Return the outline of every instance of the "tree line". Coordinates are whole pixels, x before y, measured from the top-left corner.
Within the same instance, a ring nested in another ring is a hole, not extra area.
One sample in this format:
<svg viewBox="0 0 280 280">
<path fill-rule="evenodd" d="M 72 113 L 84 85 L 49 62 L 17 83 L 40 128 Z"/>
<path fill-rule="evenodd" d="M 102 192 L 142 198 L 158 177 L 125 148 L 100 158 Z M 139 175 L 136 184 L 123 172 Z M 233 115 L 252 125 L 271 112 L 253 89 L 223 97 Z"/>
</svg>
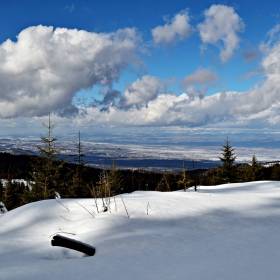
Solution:
<svg viewBox="0 0 280 280">
<path fill-rule="evenodd" d="M 0 201 L 4 203 L 7 209 L 10 210 L 28 203 L 46 199 L 51 199 L 56 197 L 67 198 L 105 198 L 124 193 L 129 193 L 138 190 L 172 191 L 194 187 L 195 191 L 199 190 L 199 185 L 215 185 L 229 183 L 254 181 L 263 180 L 280 180 L 280 165 L 265 168 L 259 164 L 255 155 L 253 155 L 251 164 L 245 163 L 239 164 L 235 164 L 236 156 L 234 153 L 234 148 L 230 145 L 230 141 L 226 139 L 225 144 L 221 148 L 220 165 L 215 168 L 206 171 L 202 170 L 186 170 L 183 162 L 181 172 L 171 172 L 167 170 L 163 172 L 156 172 L 144 170 L 120 170 L 117 166 L 116 162 L 113 158 L 110 168 L 93 168 L 86 165 L 83 158 L 85 156 L 83 144 L 78 133 L 78 141 L 74 143 L 76 148 L 76 153 L 68 156 L 73 158 L 74 163 L 70 162 L 69 158 L 62 157 L 63 150 L 56 148 L 56 144 L 60 136 L 53 136 L 53 131 L 56 125 L 52 123 L 49 115 L 48 123 L 42 123 L 45 129 L 45 134 L 40 136 L 42 145 L 36 145 L 40 156 L 18 156 L 5 153 L 0 153 L 0 178 L 6 178 L 5 182 L 0 180 Z M 16 178 L 25 179 L 28 184 L 15 180 Z"/>
</svg>

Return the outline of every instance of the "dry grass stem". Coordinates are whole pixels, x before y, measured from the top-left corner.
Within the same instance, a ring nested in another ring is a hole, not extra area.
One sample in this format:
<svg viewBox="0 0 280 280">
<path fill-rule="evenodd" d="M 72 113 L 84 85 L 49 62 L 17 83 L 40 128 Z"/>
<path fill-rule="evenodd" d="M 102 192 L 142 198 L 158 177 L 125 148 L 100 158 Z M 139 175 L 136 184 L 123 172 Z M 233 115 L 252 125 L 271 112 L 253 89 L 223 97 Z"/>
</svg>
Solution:
<svg viewBox="0 0 280 280">
<path fill-rule="evenodd" d="M 63 204 L 56 198 L 56 201 L 59 203 L 70 212 L 69 208 L 67 207 Z"/>
<path fill-rule="evenodd" d="M 128 218 L 130 218 L 130 217 L 127 210 L 126 206 L 122 197 L 122 195 L 120 195 L 121 198 L 125 208 L 127 215 Z"/>
<path fill-rule="evenodd" d="M 94 218 L 95 218 L 93 214 L 85 207 L 78 202 L 75 202 L 78 204 L 82 207 Z"/>
</svg>

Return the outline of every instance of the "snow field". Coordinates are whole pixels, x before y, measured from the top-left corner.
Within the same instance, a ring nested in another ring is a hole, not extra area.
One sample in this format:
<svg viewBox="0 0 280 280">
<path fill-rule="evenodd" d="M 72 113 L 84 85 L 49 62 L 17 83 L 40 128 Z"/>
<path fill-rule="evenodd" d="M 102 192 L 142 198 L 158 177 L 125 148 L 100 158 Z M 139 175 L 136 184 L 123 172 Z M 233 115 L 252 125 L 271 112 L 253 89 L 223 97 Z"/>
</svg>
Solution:
<svg viewBox="0 0 280 280">
<path fill-rule="evenodd" d="M 280 222 L 280 182 L 267 181 L 224 185 L 208 187 L 200 187 L 199 193 L 192 190 L 165 193 L 140 191 L 122 195 L 130 217 L 128 219 L 121 197 L 116 197 L 117 211 L 115 211 L 114 199 L 111 199 L 111 212 L 97 213 L 94 199 L 62 199 L 58 200 L 71 211 L 69 211 L 56 200 L 41 201 L 23 206 L 0 216 L 0 278 L 5 280 L 26 279 L 123 279 L 216 279 L 230 280 L 245 279 L 278 279 L 280 272 Z M 56 233 L 91 244 L 97 249 L 94 257 L 85 257 L 82 253 L 64 248 L 50 246 L 52 237 Z M 95 215 L 94 219 L 82 206 Z"/>
</svg>

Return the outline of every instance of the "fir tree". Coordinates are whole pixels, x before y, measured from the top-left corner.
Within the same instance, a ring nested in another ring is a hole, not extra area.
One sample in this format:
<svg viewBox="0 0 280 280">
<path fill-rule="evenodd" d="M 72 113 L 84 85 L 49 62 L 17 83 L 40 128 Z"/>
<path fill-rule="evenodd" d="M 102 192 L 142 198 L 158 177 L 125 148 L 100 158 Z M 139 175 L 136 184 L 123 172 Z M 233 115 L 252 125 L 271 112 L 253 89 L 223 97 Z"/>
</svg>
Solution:
<svg viewBox="0 0 280 280">
<path fill-rule="evenodd" d="M 25 191 L 25 200 L 28 202 L 47 199 L 54 197 L 54 192 L 56 191 L 60 193 L 64 186 L 64 181 L 61 177 L 61 172 L 63 165 L 63 161 L 59 159 L 62 150 L 56 148 L 56 143 L 60 136 L 53 137 L 53 129 L 57 126 L 51 122 L 49 113 L 49 118 L 48 123 L 42 123 L 42 126 L 46 129 L 46 134 L 40 136 L 43 145 L 36 145 L 40 156 L 35 158 L 35 159 L 31 165 L 33 172 L 31 173 L 32 179 L 29 183 L 32 187 L 30 191 Z"/>
<path fill-rule="evenodd" d="M 76 156 L 74 157 L 74 161 L 76 164 L 76 168 L 74 172 L 72 181 L 73 183 L 73 191 L 76 197 L 85 197 L 89 195 L 88 188 L 86 183 L 84 179 L 85 175 L 85 161 L 84 163 L 83 158 L 85 155 L 83 151 L 84 147 L 84 145 L 80 139 L 80 132 L 79 130 L 78 138 L 78 142 L 74 142 L 75 147 L 77 152 Z"/>
<path fill-rule="evenodd" d="M 251 181 L 254 181 L 261 180 L 263 175 L 262 168 L 262 167 L 258 162 L 256 157 L 255 154 L 254 154 L 252 158 L 251 171 Z"/>
<path fill-rule="evenodd" d="M 235 149 L 230 145 L 230 142 L 227 137 L 227 140 L 225 140 L 225 145 L 223 145 L 221 149 L 222 153 L 222 156 L 218 158 L 222 161 L 222 165 L 218 165 L 217 183 L 219 184 L 236 182 L 237 180 L 237 169 L 234 163 L 236 158 L 235 154 L 233 153 Z"/>
</svg>

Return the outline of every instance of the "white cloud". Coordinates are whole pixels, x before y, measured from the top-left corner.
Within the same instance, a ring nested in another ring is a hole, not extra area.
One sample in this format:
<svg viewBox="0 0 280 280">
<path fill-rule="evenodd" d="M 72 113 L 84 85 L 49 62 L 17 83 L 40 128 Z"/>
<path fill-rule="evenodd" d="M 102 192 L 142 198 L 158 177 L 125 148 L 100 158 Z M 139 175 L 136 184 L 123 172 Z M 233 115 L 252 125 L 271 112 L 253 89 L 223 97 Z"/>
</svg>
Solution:
<svg viewBox="0 0 280 280">
<path fill-rule="evenodd" d="M 210 70 L 206 69 L 200 68 L 196 70 L 194 74 L 189 75 L 184 78 L 181 84 L 181 86 L 184 86 L 190 84 L 205 84 L 207 83 L 212 84 L 218 80 L 219 80 L 217 73 L 212 73 Z"/>
<path fill-rule="evenodd" d="M 194 30 L 192 26 L 189 24 L 190 18 L 188 11 L 189 10 L 185 10 L 175 15 L 173 19 L 169 22 L 168 22 L 163 26 L 159 26 L 151 30 L 155 43 L 160 44 L 158 43 L 169 44 L 174 43 L 175 40 L 182 40 L 188 37 L 192 34 Z"/>
<path fill-rule="evenodd" d="M 101 33 L 101 34 L 74 29 L 46 27 L 41 26 L 30 27 L 20 32 L 15 43 L 9 40 L 0 45 L 0 117 L 25 116 L 38 116 L 46 114 L 50 111 L 62 114 L 77 113 L 77 108 L 71 103 L 74 96 L 80 89 L 90 88 L 94 85 L 104 85 L 111 86 L 114 81 L 118 80 L 121 73 L 129 65 L 137 65 L 140 61 L 137 55 L 137 48 L 141 39 L 137 34 L 135 29 L 123 29 L 109 34 Z"/>
<path fill-rule="evenodd" d="M 234 10 L 234 8 L 223 5 L 212 5 L 209 9 L 204 12 L 205 19 L 203 23 L 198 24 L 198 28 L 202 42 L 205 44 L 210 44 L 217 45 L 222 42 L 221 48 L 220 57 L 223 62 L 229 61 L 232 57 L 234 52 L 238 47 L 240 39 L 237 34 L 239 32 L 243 32 L 245 27 L 243 21 Z M 205 45 L 201 48 L 205 49 Z"/>
<path fill-rule="evenodd" d="M 148 101 L 148 105 L 137 109 L 122 110 L 116 106 L 104 113 L 100 113 L 97 108 L 90 108 L 86 110 L 88 114 L 85 119 L 79 118 L 80 123 L 86 126 L 89 125 L 91 120 L 95 120 L 100 124 L 107 124 L 129 126 L 153 126 L 182 125 L 192 127 L 207 125 L 223 126 L 230 127 L 246 127 L 267 128 L 272 125 L 276 125 L 280 126 L 279 120 L 280 102 L 280 36 L 274 33 L 274 37 L 267 43 L 262 45 L 262 49 L 264 56 L 261 65 L 264 70 L 264 74 L 266 79 L 263 83 L 256 86 L 243 93 L 226 91 L 226 87 L 221 92 L 210 96 L 206 96 L 202 99 L 197 96 L 190 96 L 188 91 L 178 96 L 171 94 L 157 94 L 153 100 Z M 215 77 L 211 75 L 196 75 L 204 72 L 200 69 L 186 79 L 186 85 L 190 86 L 194 83 L 215 82 Z"/>
<path fill-rule="evenodd" d="M 184 78 L 180 86 L 182 88 L 186 88 L 186 92 L 189 96 L 193 98 L 195 97 L 199 97 L 200 99 L 204 97 L 210 85 L 211 86 L 215 86 L 219 80 L 220 79 L 217 73 L 212 73 L 210 70 L 206 69 L 200 68 L 196 70 L 194 74 L 189 75 Z"/>
<path fill-rule="evenodd" d="M 146 75 L 126 87 L 126 89 L 124 93 L 124 106 L 127 107 L 131 107 L 135 105 L 138 106 L 145 105 L 150 101 L 155 99 L 164 88 L 165 90 L 165 84 L 158 79 L 158 78 Z"/>
<path fill-rule="evenodd" d="M 27 29 L 20 33 L 16 44 L 8 40 L 0 46 L 0 115 L 7 117 L 20 115 L 29 116 L 40 116 L 56 109 L 56 111 L 67 110 L 71 112 L 77 110 L 72 104 L 72 98 L 80 88 L 90 87 L 95 84 L 110 85 L 131 62 L 137 59 L 136 51 L 139 38 L 133 29 L 126 29 L 110 34 L 99 34 L 82 31 L 63 29 L 56 29 L 40 26 Z M 114 90 L 104 93 L 104 101 L 101 105 L 107 106 L 108 110 L 101 111 L 98 107 L 89 108 L 79 107 L 79 113 L 71 119 L 57 117 L 57 122 L 72 126 L 82 126 L 85 131 L 93 126 L 111 125 L 116 126 L 157 126 L 180 125 L 191 127 L 206 125 L 244 127 L 266 127 L 279 124 L 280 96 L 280 29 L 275 28 L 270 33 L 269 41 L 262 44 L 260 49 L 264 55 L 261 64 L 264 77 L 264 82 L 242 93 L 228 91 L 224 88 L 221 93 L 201 97 L 195 86 L 213 85 L 218 81 L 218 75 L 206 69 L 198 69 L 192 74 L 184 78 L 182 85 L 187 87 L 186 92 L 178 96 L 165 92 L 165 83 L 158 78 L 146 75 L 128 86 L 123 94 Z M 4 120 L 5 124 L 16 128 L 19 118 Z"/>
</svg>

